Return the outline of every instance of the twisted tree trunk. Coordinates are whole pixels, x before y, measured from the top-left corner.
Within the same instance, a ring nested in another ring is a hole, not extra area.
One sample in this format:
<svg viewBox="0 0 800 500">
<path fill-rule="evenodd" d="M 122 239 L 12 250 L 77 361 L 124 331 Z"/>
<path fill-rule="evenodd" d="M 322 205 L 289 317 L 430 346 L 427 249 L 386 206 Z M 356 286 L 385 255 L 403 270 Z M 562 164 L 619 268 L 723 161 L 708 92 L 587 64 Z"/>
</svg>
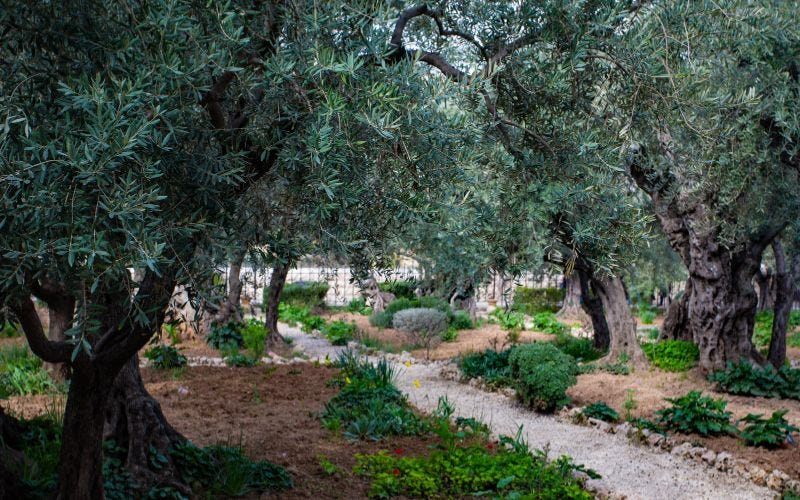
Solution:
<svg viewBox="0 0 800 500">
<path fill-rule="evenodd" d="M 786 256 L 780 240 L 776 239 L 772 245 L 776 263 L 774 311 L 772 329 L 772 334 L 767 359 L 777 370 L 786 362 L 786 340 L 789 317 L 796 292 L 795 277 L 800 275 L 800 255 L 795 255 L 792 259 L 791 268 L 787 268 Z"/>
<path fill-rule="evenodd" d="M 592 278 L 592 286 L 601 300 L 610 332 L 610 344 L 607 359 L 613 363 L 619 361 L 621 357 L 626 358 L 633 366 L 642 367 L 647 366 L 648 362 L 639 344 L 636 329 L 636 323 L 628 305 L 624 285 L 621 279 L 617 277 L 603 277 L 599 278 Z"/>
<path fill-rule="evenodd" d="M 239 307 L 242 288 L 243 284 L 241 280 L 241 269 L 245 255 L 244 250 L 234 255 L 230 263 L 227 284 L 227 291 L 224 301 L 210 322 L 213 324 L 224 324 L 231 321 L 239 323 L 243 320 Z"/>
<path fill-rule="evenodd" d="M 593 329 L 593 347 L 604 352 L 609 349 L 611 339 L 611 335 L 604 311 L 602 301 L 591 289 L 591 280 L 585 271 L 579 270 L 575 270 L 578 275 L 581 291 L 581 307 L 589 317 L 591 321 Z"/>
<path fill-rule="evenodd" d="M 671 302 L 668 308 L 661 332 L 660 331 L 659 340 L 692 340 L 692 333 L 688 323 L 689 322 L 688 311 L 688 301 L 691 294 L 692 281 L 687 279 L 684 292 L 677 298 Z"/>
<path fill-rule="evenodd" d="M 266 314 L 265 323 L 268 331 L 267 344 L 270 346 L 280 346 L 286 344 L 286 340 L 281 336 L 278 330 L 278 308 L 282 291 L 284 287 L 290 266 L 290 262 L 283 263 L 278 261 L 273 268 L 270 280 L 266 301 Z"/>
<path fill-rule="evenodd" d="M 561 318 L 578 319 L 582 321 L 589 319 L 585 311 L 581 302 L 582 298 L 580 277 L 575 272 L 572 275 L 565 277 L 566 284 L 565 297 L 561 309 L 557 312 L 556 317 Z"/>
</svg>

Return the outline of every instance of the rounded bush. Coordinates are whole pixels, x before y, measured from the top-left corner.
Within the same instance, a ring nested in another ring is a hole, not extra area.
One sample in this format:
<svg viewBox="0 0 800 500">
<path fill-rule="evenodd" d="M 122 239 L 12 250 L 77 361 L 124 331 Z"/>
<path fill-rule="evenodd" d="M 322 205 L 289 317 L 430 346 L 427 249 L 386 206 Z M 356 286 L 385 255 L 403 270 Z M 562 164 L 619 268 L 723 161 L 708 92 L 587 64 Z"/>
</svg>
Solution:
<svg viewBox="0 0 800 500">
<path fill-rule="evenodd" d="M 434 343 L 442 339 L 442 334 L 446 331 L 448 324 L 447 315 L 439 310 L 427 308 L 417 308 L 415 309 L 405 309 L 394 314 L 393 321 L 393 327 L 398 330 L 407 333 L 414 344 L 429 347 Z"/>
<path fill-rule="evenodd" d="M 577 382 L 576 375 L 578 369 L 574 358 L 562 352 L 550 343 L 533 343 L 519 346 L 513 349 L 509 357 L 511 376 L 514 381 L 517 395 L 524 404 L 539 411 L 546 412 L 551 412 L 567 404 L 569 400 L 566 394 L 566 390 Z"/>
</svg>

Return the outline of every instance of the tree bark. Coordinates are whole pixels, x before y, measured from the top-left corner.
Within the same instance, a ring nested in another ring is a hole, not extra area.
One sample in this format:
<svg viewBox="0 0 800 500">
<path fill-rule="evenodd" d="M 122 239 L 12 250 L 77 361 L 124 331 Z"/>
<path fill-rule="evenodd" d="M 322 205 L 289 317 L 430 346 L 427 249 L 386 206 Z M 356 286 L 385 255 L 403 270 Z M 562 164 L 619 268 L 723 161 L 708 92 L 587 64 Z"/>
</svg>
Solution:
<svg viewBox="0 0 800 500">
<path fill-rule="evenodd" d="M 280 298 L 289 270 L 290 262 L 283 263 L 279 261 L 274 266 L 271 274 L 267 297 L 265 325 L 268 331 L 267 343 L 270 347 L 285 345 L 286 341 L 280 334 L 278 330 L 278 306 L 280 302 Z"/>
<path fill-rule="evenodd" d="M 611 339 L 611 335 L 604 311 L 602 301 L 591 289 L 591 281 L 587 273 L 581 270 L 576 270 L 581 288 L 581 306 L 590 319 L 593 327 L 593 347 L 604 352 L 609 349 Z"/>
<path fill-rule="evenodd" d="M 22 435 L 24 431 L 19 421 L 12 417 L 5 414 L 4 410 L 0 407 L 0 498 L 28 498 L 30 494 L 20 480 L 20 471 L 24 464 L 25 457 L 22 453 L 23 445 Z"/>
<path fill-rule="evenodd" d="M 592 278 L 592 285 L 601 300 L 610 332 L 610 341 L 609 352 L 606 358 L 613 363 L 618 362 L 621 357 L 626 357 L 631 365 L 638 367 L 648 366 L 647 360 L 639 344 L 636 329 L 636 322 L 627 303 L 625 290 L 622 280 L 616 277 L 603 277 L 601 278 Z"/>
<path fill-rule="evenodd" d="M 187 496 L 191 495 L 191 488 L 181 481 L 180 475 L 170 457 L 169 450 L 186 439 L 167 422 L 161 410 L 160 404 L 146 391 L 142 380 L 138 362 L 138 356 L 134 356 L 123 368 L 117 376 L 111 391 L 105 413 L 104 438 L 112 441 L 127 451 L 125 465 L 131 476 L 132 481 L 142 496 L 155 485 L 170 486 Z M 157 471 L 151 470 L 149 457 L 152 449 L 168 459 Z"/>
<path fill-rule="evenodd" d="M 245 256 L 245 252 L 241 252 L 234 255 L 230 263 L 227 286 L 227 293 L 224 301 L 212 320 L 212 324 L 224 324 L 230 321 L 238 323 L 243 320 L 239 308 L 241 292 L 243 284 L 241 280 L 241 268 Z"/>
<path fill-rule="evenodd" d="M 692 333 L 688 323 L 688 302 L 691 295 L 692 280 L 687 280 L 684 291 L 681 296 L 671 302 L 668 308 L 661 332 L 660 331 L 659 340 L 679 340 L 692 341 Z"/>
<path fill-rule="evenodd" d="M 757 309 L 759 311 L 766 311 L 775 307 L 776 294 L 777 278 L 770 268 L 767 268 L 765 273 L 760 268 L 756 273 L 754 279 L 756 283 L 757 287 L 758 302 Z"/>
<path fill-rule="evenodd" d="M 788 321 L 795 295 L 795 288 L 794 279 L 795 273 L 800 273 L 800 255 L 796 255 L 792 260 L 791 270 L 787 268 L 786 257 L 781 241 L 777 239 L 772 242 L 773 251 L 776 263 L 775 282 L 775 295 L 772 334 L 767 359 L 777 369 L 784 365 L 786 358 L 786 340 L 788 325 Z"/>
<path fill-rule="evenodd" d="M 566 291 L 564 300 L 561 308 L 556 315 L 559 318 L 578 319 L 583 322 L 589 319 L 584 311 L 581 301 L 582 295 L 580 278 L 576 272 L 571 275 L 565 277 L 566 285 Z"/>
</svg>

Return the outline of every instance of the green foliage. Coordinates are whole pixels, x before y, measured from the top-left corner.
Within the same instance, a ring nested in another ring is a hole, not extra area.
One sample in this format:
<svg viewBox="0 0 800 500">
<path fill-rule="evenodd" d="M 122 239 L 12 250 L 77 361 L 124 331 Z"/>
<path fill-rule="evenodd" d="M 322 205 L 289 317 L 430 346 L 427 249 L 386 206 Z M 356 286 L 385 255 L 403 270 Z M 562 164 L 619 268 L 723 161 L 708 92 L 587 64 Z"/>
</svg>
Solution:
<svg viewBox="0 0 800 500">
<path fill-rule="evenodd" d="M 240 326 L 232 321 L 224 324 L 212 324 L 209 333 L 206 338 L 208 345 L 215 349 L 222 350 L 229 348 L 240 348 L 244 341 L 239 330 Z"/>
<path fill-rule="evenodd" d="M 794 332 L 796 333 L 789 334 L 787 337 L 787 346 L 791 347 L 800 348 L 800 332 Z"/>
<path fill-rule="evenodd" d="M 749 414 L 740 420 L 746 424 L 745 428 L 741 431 L 740 436 L 748 446 L 760 446 L 768 448 L 777 448 L 782 446 L 786 441 L 788 436 L 800 429 L 790 424 L 784 417 L 789 410 L 780 410 L 773 413 L 769 419 L 764 419 L 762 414 Z"/>
<path fill-rule="evenodd" d="M 663 409 L 655 412 L 660 424 L 682 433 L 697 433 L 704 436 L 730 434 L 736 434 L 737 430 L 731 423 L 731 413 L 725 410 L 727 402 L 721 399 L 717 400 L 704 396 L 698 391 L 692 391 L 681 397 L 665 400 L 673 404 L 670 408 Z"/>
<path fill-rule="evenodd" d="M 556 339 L 552 341 L 553 345 L 566 354 L 570 355 L 578 361 L 588 362 L 598 359 L 604 355 L 603 351 L 598 350 L 593 347 L 592 340 L 588 338 L 578 338 L 569 333 L 563 332 L 557 334 Z"/>
<path fill-rule="evenodd" d="M 582 409 L 582 414 L 589 418 L 594 418 L 608 422 L 617 422 L 619 419 L 619 414 L 612 408 L 603 402 L 598 402 L 587 406 Z"/>
<path fill-rule="evenodd" d="M 540 288 L 542 289 L 524 287 L 520 286 L 515 288 L 512 309 L 532 316 L 538 313 L 554 313 L 558 311 L 559 307 L 559 303 L 563 301 L 565 296 L 565 290 L 558 288 Z"/>
<path fill-rule="evenodd" d="M 370 325 L 381 328 L 387 328 L 391 327 L 393 318 L 393 314 L 389 312 L 385 311 L 379 312 L 374 312 L 370 315 L 369 319 Z"/>
<path fill-rule="evenodd" d="M 245 324 L 240 327 L 240 332 L 243 339 L 244 345 L 251 353 L 255 359 L 259 359 L 264 355 L 267 333 L 266 325 L 263 322 L 256 319 L 249 319 Z"/>
<path fill-rule="evenodd" d="M 61 388 L 53 382 L 48 373 L 43 367 L 42 361 L 28 350 L 26 346 L 9 346 L 0 349 L 0 398 L 5 398 L 16 395 L 23 396 L 58 392 Z"/>
<path fill-rule="evenodd" d="M 465 311 L 455 311 L 450 322 L 450 326 L 458 330 L 462 330 L 473 329 L 474 325 L 471 319 L 469 314 Z"/>
<path fill-rule="evenodd" d="M 566 394 L 566 390 L 577 382 L 576 376 L 577 368 L 574 358 L 563 353 L 550 343 L 535 343 L 515 347 L 511 352 L 509 359 L 510 370 L 517 394 L 523 403 L 539 411 L 548 412 L 558 409 L 568 403 L 569 399 Z"/>
<path fill-rule="evenodd" d="M 354 338 L 358 330 L 354 322 L 348 323 L 341 320 L 337 320 L 327 324 L 321 328 L 321 331 L 332 344 L 338 346 L 345 345 Z"/>
<path fill-rule="evenodd" d="M 296 326 L 299 322 L 302 331 L 309 333 L 314 330 L 320 330 L 325 324 L 325 320 L 320 316 L 312 314 L 310 309 L 306 307 L 302 307 L 289 304 L 279 303 L 279 319 L 291 326 Z"/>
<path fill-rule="evenodd" d="M 653 324 L 654 321 L 656 316 L 656 313 L 652 311 L 647 311 L 640 313 L 639 317 L 644 325 L 649 325 Z"/>
<path fill-rule="evenodd" d="M 341 391 L 326 403 L 321 419 L 324 426 L 331 431 L 341 431 L 346 438 L 352 440 L 378 440 L 386 436 L 401 435 L 420 435 L 427 431 L 429 427 L 426 421 L 415 414 L 410 408 L 404 396 L 393 384 L 395 374 L 390 364 L 384 358 L 375 364 L 358 357 L 350 351 L 344 351 L 333 364 L 340 369 L 340 374 L 333 382 L 342 387 Z"/>
<path fill-rule="evenodd" d="M 393 318 L 393 327 L 398 330 L 407 334 L 410 340 L 413 344 L 422 346 L 428 348 L 436 342 L 441 340 L 444 333 L 447 329 L 447 318 L 446 314 L 436 309 L 426 308 L 416 308 L 414 309 L 407 309 L 397 312 Z"/>
<path fill-rule="evenodd" d="M 533 329 L 542 332 L 555 335 L 565 333 L 568 329 L 565 325 L 559 322 L 556 318 L 554 313 L 550 312 L 540 312 L 533 315 L 532 319 Z"/>
<path fill-rule="evenodd" d="M 380 291 L 387 292 L 394 294 L 397 299 L 405 298 L 406 299 L 415 299 L 415 289 L 419 286 L 416 281 L 400 280 L 392 281 L 382 282 L 378 284 Z"/>
<path fill-rule="evenodd" d="M 329 289 L 328 282 L 296 282 L 286 284 L 281 293 L 280 302 L 295 306 L 308 308 L 312 310 L 325 307 L 325 298 Z M 263 292 L 268 294 L 268 289 Z"/>
<path fill-rule="evenodd" d="M 370 315 L 373 311 L 366 305 L 366 301 L 362 298 L 355 298 L 349 302 L 345 309 L 348 312 L 357 313 L 363 315 Z"/>
<path fill-rule="evenodd" d="M 143 355 L 150 361 L 151 366 L 158 369 L 167 369 L 178 368 L 187 365 L 187 358 L 179 352 L 179 350 L 171 346 L 163 344 L 159 344 L 148 349 Z"/>
<path fill-rule="evenodd" d="M 545 454 L 541 452 L 531 452 L 523 441 L 502 436 L 499 442 L 481 442 L 459 446 L 449 446 L 431 451 L 428 455 L 417 457 L 405 456 L 401 453 L 390 454 L 384 451 L 371 455 L 357 455 L 356 473 L 371 479 L 370 498 L 386 498 L 400 496 L 410 498 L 464 498 L 478 496 L 488 496 L 504 498 L 515 498 L 590 499 L 592 495 L 582 490 L 571 474 L 576 467 L 567 456 L 549 463 Z"/>
<path fill-rule="evenodd" d="M 11 338 L 16 337 L 21 335 L 21 328 L 16 324 L 9 321 L 4 322 L 0 323 L 0 338 Z"/>
<path fill-rule="evenodd" d="M 765 347 L 769 346 L 771 340 L 774 315 L 773 311 L 761 311 L 756 313 L 752 340 L 755 345 L 759 347 Z"/>
<path fill-rule="evenodd" d="M 745 361 L 737 363 L 728 363 L 725 370 L 716 372 L 709 376 L 709 380 L 717 383 L 720 389 L 731 394 L 775 398 L 800 399 L 800 369 L 795 369 L 785 366 L 776 372 L 771 366 L 762 367 L 756 367 Z"/>
<path fill-rule="evenodd" d="M 641 346 L 645 354 L 654 366 L 667 371 L 674 372 L 682 372 L 690 369 L 699 361 L 699 348 L 693 343 L 689 341 L 675 340 L 664 340 L 664 341 L 653 343 L 643 343 Z"/>
<path fill-rule="evenodd" d="M 459 331 L 458 329 L 451 325 L 450 325 L 444 333 L 441 339 L 445 342 L 453 342 L 457 340 Z"/>
<path fill-rule="evenodd" d="M 259 358 L 257 358 L 252 355 L 243 354 L 233 350 L 223 357 L 226 365 L 234 367 L 249 367 L 256 366 L 259 362 Z"/>
<path fill-rule="evenodd" d="M 481 377 L 487 384 L 498 387 L 511 386 L 512 382 L 509 361 L 511 350 L 507 349 L 500 352 L 488 349 L 482 352 L 471 353 L 460 358 L 458 365 L 463 378 L 470 379 Z"/>
<path fill-rule="evenodd" d="M 647 329 L 646 338 L 653 341 L 657 340 L 660 334 L 660 333 L 659 329 L 654 327 L 655 328 L 651 328 Z"/>
<path fill-rule="evenodd" d="M 237 497 L 255 493 L 282 491 L 292 487 L 292 480 L 287 471 L 281 467 L 266 461 L 252 461 L 245 456 L 241 448 L 226 446 L 212 446 L 205 448 L 200 448 L 187 441 L 178 444 L 170 450 L 170 456 L 180 472 L 183 481 L 191 485 L 199 485 L 197 493 L 206 493 L 216 496 Z"/>
<path fill-rule="evenodd" d="M 616 375 L 629 375 L 631 370 L 626 361 L 621 359 L 614 363 L 604 363 L 600 364 L 594 363 L 582 363 L 578 365 L 578 374 L 584 374 L 593 373 L 597 371 L 600 371 Z"/>
<path fill-rule="evenodd" d="M 506 311 L 501 308 L 496 308 L 491 312 L 489 316 L 496 319 L 502 329 L 509 331 L 520 331 L 525 329 L 524 321 L 524 314 L 512 311 Z"/>
</svg>

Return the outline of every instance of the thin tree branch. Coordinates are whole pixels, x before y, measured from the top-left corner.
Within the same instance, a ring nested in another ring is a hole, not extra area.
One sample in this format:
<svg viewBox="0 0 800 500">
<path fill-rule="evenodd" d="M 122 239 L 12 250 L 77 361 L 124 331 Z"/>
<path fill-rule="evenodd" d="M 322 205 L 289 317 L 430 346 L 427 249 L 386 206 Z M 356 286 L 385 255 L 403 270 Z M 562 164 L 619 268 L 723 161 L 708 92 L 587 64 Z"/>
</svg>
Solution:
<svg viewBox="0 0 800 500">
<path fill-rule="evenodd" d="M 40 320 L 32 299 L 28 297 L 14 300 L 10 305 L 11 309 L 19 320 L 31 351 L 37 356 L 46 362 L 55 363 L 62 363 L 69 362 L 73 346 L 65 342 L 57 342 L 48 340 L 45 334 Z"/>
</svg>

